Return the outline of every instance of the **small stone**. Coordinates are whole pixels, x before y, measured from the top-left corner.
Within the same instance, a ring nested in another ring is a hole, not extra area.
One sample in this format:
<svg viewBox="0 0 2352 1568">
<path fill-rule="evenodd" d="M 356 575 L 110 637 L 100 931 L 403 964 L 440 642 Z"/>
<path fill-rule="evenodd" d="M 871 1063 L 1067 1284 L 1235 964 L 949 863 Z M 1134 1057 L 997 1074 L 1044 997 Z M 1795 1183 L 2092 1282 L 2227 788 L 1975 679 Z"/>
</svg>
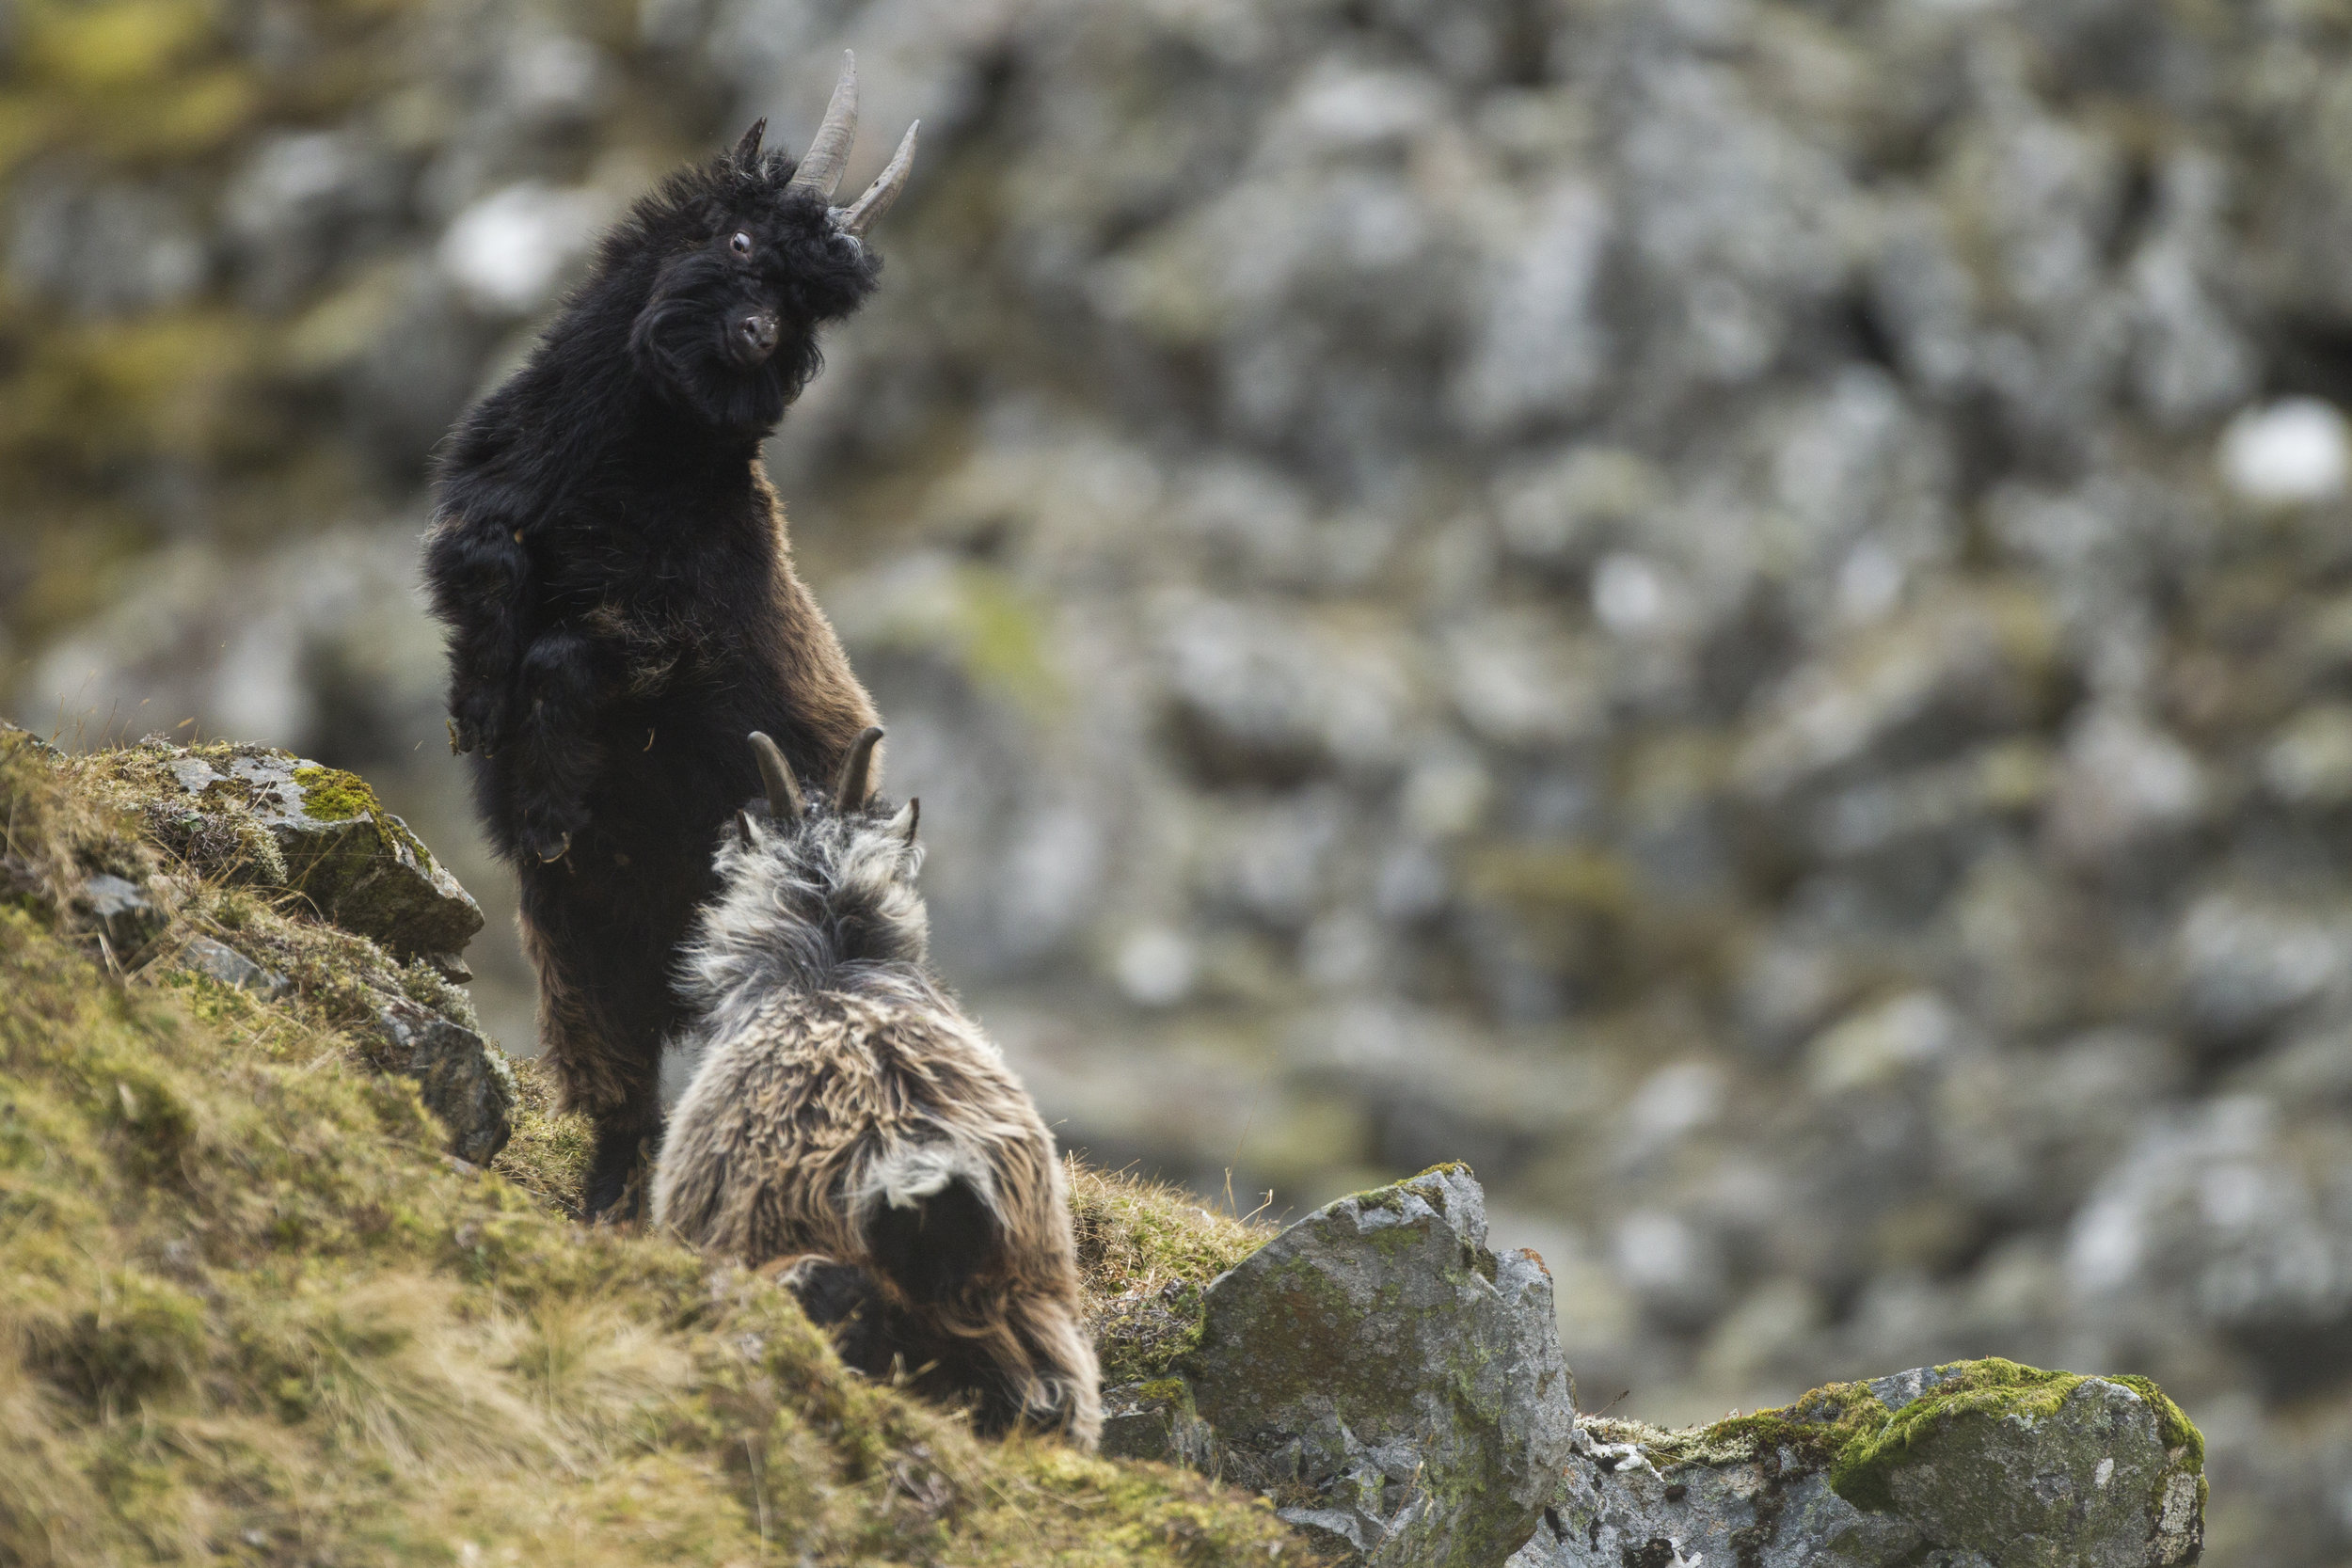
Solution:
<svg viewBox="0 0 2352 1568">
<path fill-rule="evenodd" d="M 167 921 L 167 915 L 138 885 L 116 875 L 101 874 L 88 878 L 83 884 L 79 899 L 85 909 L 95 917 L 119 956 L 135 951 L 158 935 Z"/>
<path fill-rule="evenodd" d="M 476 976 L 460 955 L 452 953 L 426 953 L 421 956 L 421 961 L 443 979 L 454 985 L 469 985 Z"/>
<path fill-rule="evenodd" d="M 84 883 L 83 897 L 90 911 L 101 919 L 109 921 L 141 911 L 151 911 L 154 907 L 136 885 L 122 878 L 102 873 L 89 879 Z"/>
<path fill-rule="evenodd" d="M 179 954 L 179 967 L 229 987 L 270 998 L 278 997 L 292 988 L 289 978 L 252 960 L 225 944 L 211 938 L 199 937 L 190 941 Z"/>
<path fill-rule="evenodd" d="M 1214 1435 L 1193 1412 L 1188 1391 L 1180 1379 L 1167 1378 L 1120 1386 L 1103 1390 L 1104 1423 L 1098 1450 L 1106 1457 L 1177 1461 L 1206 1467 L 1214 1463 Z"/>
</svg>

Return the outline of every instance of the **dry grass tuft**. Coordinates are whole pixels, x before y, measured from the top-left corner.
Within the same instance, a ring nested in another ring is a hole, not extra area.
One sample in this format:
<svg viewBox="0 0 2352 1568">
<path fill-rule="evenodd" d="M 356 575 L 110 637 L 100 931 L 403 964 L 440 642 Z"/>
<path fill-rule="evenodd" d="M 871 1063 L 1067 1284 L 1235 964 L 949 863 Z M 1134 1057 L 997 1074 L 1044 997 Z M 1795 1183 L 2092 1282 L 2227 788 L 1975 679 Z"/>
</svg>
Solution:
<svg viewBox="0 0 2352 1568">
<path fill-rule="evenodd" d="M 1199 1341 L 1203 1307 L 1201 1291 L 1209 1282 L 1262 1246 L 1275 1232 L 1269 1227 L 1209 1212 L 1184 1190 L 1135 1176 L 1089 1170 L 1071 1162 L 1068 1166 L 1082 1279 L 1088 1290 L 1089 1328 L 1097 1341 L 1106 1386 L 1160 1376 L 1173 1360 Z"/>
</svg>

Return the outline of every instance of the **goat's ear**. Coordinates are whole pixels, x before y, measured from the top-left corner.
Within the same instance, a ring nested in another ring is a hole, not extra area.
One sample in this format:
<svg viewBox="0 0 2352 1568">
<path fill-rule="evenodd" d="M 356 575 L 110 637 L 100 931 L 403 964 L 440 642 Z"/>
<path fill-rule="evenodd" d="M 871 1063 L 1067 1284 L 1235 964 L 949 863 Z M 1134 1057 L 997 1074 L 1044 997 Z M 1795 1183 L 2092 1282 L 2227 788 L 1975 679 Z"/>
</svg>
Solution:
<svg viewBox="0 0 2352 1568">
<path fill-rule="evenodd" d="M 763 116 L 752 123 L 739 142 L 733 155 L 735 163 L 747 171 L 755 167 L 767 122 Z"/>
<path fill-rule="evenodd" d="M 919 818 L 919 798 L 911 798 L 907 803 L 887 824 L 888 831 L 899 837 L 911 847 L 915 842 Z"/>
<path fill-rule="evenodd" d="M 739 841 L 747 847 L 753 842 L 754 829 L 748 811 L 738 809 L 735 820 Z"/>
</svg>

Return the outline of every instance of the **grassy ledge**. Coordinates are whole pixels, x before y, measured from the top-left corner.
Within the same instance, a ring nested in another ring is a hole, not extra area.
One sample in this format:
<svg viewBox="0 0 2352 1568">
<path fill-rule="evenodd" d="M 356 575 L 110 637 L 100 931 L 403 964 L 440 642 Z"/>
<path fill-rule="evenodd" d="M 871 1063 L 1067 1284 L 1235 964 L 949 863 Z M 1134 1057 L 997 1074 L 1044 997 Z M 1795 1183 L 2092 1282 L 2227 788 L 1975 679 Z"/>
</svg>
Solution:
<svg viewBox="0 0 2352 1568">
<path fill-rule="evenodd" d="M 516 1139 L 491 1173 L 456 1168 L 406 1079 L 375 1073 L 337 1021 L 336 966 L 390 962 L 378 950 L 188 859 L 98 786 L 103 763 L 49 754 L 18 734 L 0 734 L 0 1560 L 43 1568 L 139 1562 L 380 1564 L 1245 1563 L 1300 1555 L 1267 1507 L 1184 1470 L 1083 1457 L 1049 1441 L 980 1444 L 959 1420 L 848 1373 L 783 1292 L 658 1237 L 580 1227 L 562 1213 L 585 1142 L 526 1070 Z M 1075 1184 L 1103 1300 L 1207 1266 L 1243 1240 L 1152 1188 L 1082 1173 Z M 98 871 L 138 881 L 168 921 L 145 959 L 103 952 L 73 906 L 72 888 Z M 221 932 L 296 982 L 278 1003 L 170 972 L 171 944 L 194 928 Z"/>
</svg>

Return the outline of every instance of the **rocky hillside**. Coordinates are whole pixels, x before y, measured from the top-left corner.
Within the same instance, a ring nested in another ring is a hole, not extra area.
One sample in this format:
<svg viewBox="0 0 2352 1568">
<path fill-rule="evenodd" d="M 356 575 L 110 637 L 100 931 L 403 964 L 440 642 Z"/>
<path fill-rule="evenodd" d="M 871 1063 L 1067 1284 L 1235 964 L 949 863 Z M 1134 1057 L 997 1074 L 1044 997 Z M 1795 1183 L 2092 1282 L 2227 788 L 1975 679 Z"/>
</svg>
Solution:
<svg viewBox="0 0 2352 1568">
<path fill-rule="evenodd" d="M 505 922 L 440 745 L 435 641 L 409 596 L 422 457 L 452 411 L 518 348 L 593 224 L 664 163 L 763 114 L 805 136 L 843 44 L 858 48 L 873 126 L 853 180 L 918 113 L 925 152 L 881 240 L 890 270 L 771 453 L 812 574 L 893 724 L 893 782 L 925 796 L 940 950 L 1077 1146 L 1293 1213 L 1391 1172 L 1463 1156 L 1485 1177 L 1502 1241 L 1535 1243 L 1556 1272 L 1566 1352 L 1595 1403 L 1665 1421 L 1786 1400 L 1836 1377 L 1977 1354 L 2151 1372 L 2203 1416 L 2212 1440 L 2213 1560 L 2318 1568 L 2352 1553 L 2352 515 L 2345 508 L 2352 24 L 2323 0 L 673 0 L 548 10 L 512 0 L 332 5 L 25 0 L 5 31 L 8 253 L 0 345 L 18 388 L 0 414 L 0 603 L 24 719 L 95 737 L 175 726 L 275 742 L 370 777 Z M 528 1037 L 512 948 L 474 948 L 486 1033 Z"/>
<path fill-rule="evenodd" d="M 1999 1568 L 2059 1560 L 2164 1568 L 2195 1560 L 2203 1525 L 2202 1436 L 2154 1386 L 1975 1361 L 1818 1390 L 1797 1405 L 1680 1433 L 1578 1416 L 1547 1269 L 1533 1251 L 1490 1249 L 1481 1188 L 1459 1164 L 1340 1201 L 1278 1235 L 1205 1212 L 1176 1191 L 1072 1166 L 1089 1313 L 1109 1382 L 1104 1459 L 1041 1439 L 977 1443 L 960 1421 L 849 1372 L 774 1283 L 655 1236 L 567 1221 L 586 1140 L 478 1034 L 452 974 L 478 911 L 421 842 L 356 778 L 257 747 L 142 745 L 72 759 L 0 726 L 0 1553 L 24 1568 L 126 1563 L 1241 1563 L 1288 1560 L 1403 1568 L 1546 1568 L 1740 1560 L 1888 1567 L 1955 1550 Z"/>
<path fill-rule="evenodd" d="M 32 1568 L 146 1562 L 269 1563 L 1232 1562 L 1267 1560 L 1286 1533 L 1263 1507 L 1179 1469 L 1087 1459 L 1048 1442 L 981 1445 L 959 1423 L 847 1372 L 788 1299 L 768 1283 L 660 1241 L 570 1224 L 560 1211 L 584 1163 L 585 1135 L 466 1028 L 464 994 L 371 939 L 320 919 L 310 894 L 337 880 L 214 830 L 246 803 L 125 784 L 156 761 L 204 763 L 165 747 L 70 764 L 0 730 L 0 1560 Z M 1248 1236 L 1154 1189 L 1092 1178 L 1084 1212 L 1120 1242 L 1093 1247 L 1095 1289 L 1114 1292 L 1168 1263 L 1178 1238 Z M 486 1069 L 493 1084 L 453 1095 L 457 1068 Z"/>
</svg>

